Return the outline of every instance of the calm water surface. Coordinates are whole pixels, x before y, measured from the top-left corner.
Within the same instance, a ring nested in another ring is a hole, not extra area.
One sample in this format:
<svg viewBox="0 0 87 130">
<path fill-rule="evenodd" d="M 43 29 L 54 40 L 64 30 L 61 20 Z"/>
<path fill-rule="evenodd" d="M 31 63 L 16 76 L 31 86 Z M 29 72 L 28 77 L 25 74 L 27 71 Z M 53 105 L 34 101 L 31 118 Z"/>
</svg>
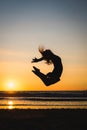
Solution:
<svg viewBox="0 0 87 130">
<path fill-rule="evenodd" d="M 21 109 L 53 109 L 51 108 L 56 109 L 62 109 L 60 108 L 69 109 L 79 109 L 77 108 L 83 109 L 87 109 L 87 97 L 85 92 L 85 94 L 82 92 L 78 93 L 80 92 L 75 93 L 71 92 L 64 92 L 66 93 L 62 92 L 22 92 L 12 93 L 0 92 L 0 109 L 16 109 L 14 108 Z"/>
</svg>

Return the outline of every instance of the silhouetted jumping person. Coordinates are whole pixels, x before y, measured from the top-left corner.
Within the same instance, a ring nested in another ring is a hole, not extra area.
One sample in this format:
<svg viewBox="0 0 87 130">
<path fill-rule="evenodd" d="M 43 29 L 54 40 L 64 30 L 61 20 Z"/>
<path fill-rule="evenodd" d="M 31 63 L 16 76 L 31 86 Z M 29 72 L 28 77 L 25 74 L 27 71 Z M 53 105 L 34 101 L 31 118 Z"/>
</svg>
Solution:
<svg viewBox="0 0 87 130">
<path fill-rule="evenodd" d="M 63 64 L 62 66 L 61 58 L 53 53 L 51 50 L 44 50 L 44 48 L 39 48 L 39 52 L 41 53 L 42 57 L 38 59 L 36 58 L 35 57 L 32 61 L 32 64 L 34 62 L 38 62 L 44 60 L 46 60 L 46 63 L 49 64 L 53 63 L 54 67 L 53 71 L 46 74 L 46 75 L 40 72 L 40 70 L 34 66 L 33 67 L 34 70 L 31 71 L 38 76 L 44 83 L 47 87 L 48 86 L 57 82 L 60 81 L 60 77 L 62 73 L 63 69 Z"/>
</svg>

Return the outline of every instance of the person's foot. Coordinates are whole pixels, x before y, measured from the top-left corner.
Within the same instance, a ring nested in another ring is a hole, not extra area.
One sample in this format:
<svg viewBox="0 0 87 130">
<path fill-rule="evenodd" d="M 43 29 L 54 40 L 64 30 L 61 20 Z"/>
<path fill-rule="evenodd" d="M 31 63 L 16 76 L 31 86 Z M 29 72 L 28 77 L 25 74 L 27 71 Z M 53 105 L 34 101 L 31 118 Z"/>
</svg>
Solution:
<svg viewBox="0 0 87 130">
<path fill-rule="evenodd" d="M 40 70 L 38 68 L 34 67 L 33 66 L 34 70 L 31 71 L 38 76 L 40 75 Z"/>
<path fill-rule="evenodd" d="M 40 72 L 40 69 L 39 69 L 34 66 L 32 67 L 34 68 L 33 72 Z"/>
</svg>

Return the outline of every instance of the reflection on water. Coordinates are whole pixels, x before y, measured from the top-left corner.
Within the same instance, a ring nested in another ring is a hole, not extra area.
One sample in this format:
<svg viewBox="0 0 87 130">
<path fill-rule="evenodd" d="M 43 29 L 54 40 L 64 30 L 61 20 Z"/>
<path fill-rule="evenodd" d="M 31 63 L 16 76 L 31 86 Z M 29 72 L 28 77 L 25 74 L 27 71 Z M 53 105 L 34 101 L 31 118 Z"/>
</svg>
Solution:
<svg viewBox="0 0 87 130">
<path fill-rule="evenodd" d="M 35 100 L 21 100 L 17 97 L 18 98 L 13 98 L 12 96 L 12 100 L 10 96 L 10 98 L 2 100 L 0 100 L 0 109 L 16 109 L 14 108 L 21 109 L 62 109 L 60 108 L 69 109 L 79 109 L 77 108 L 83 109 L 87 109 L 87 101 L 52 101 L 44 100 L 46 101 L 37 100 L 39 101 Z"/>
<path fill-rule="evenodd" d="M 8 109 L 13 109 L 14 108 L 13 105 L 13 101 L 8 101 Z"/>
<path fill-rule="evenodd" d="M 8 101 L 8 105 L 13 105 L 13 101 Z"/>
<path fill-rule="evenodd" d="M 16 92 L 9 92 L 11 93 L 5 92 L 0 92 L 0 109 L 16 109 L 14 108 L 21 109 L 62 109 L 60 108 L 69 109 L 79 109 L 77 108 L 83 109 L 87 109 L 87 91 L 62 91 L 64 92 L 60 91 L 61 92 L 57 91 L 50 91 L 52 92 L 46 91 L 34 91 L 36 92 L 32 91 L 34 92 L 28 91 L 20 91 Z"/>
</svg>

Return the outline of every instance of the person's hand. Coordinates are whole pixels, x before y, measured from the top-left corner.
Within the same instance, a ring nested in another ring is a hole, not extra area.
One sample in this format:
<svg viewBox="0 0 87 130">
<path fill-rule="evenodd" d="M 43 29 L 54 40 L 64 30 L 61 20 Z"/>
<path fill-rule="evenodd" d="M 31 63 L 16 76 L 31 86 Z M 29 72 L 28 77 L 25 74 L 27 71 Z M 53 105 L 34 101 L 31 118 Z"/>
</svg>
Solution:
<svg viewBox="0 0 87 130">
<path fill-rule="evenodd" d="M 35 57 L 36 58 L 32 59 L 32 64 L 34 62 L 38 62 L 38 59 Z"/>
</svg>

